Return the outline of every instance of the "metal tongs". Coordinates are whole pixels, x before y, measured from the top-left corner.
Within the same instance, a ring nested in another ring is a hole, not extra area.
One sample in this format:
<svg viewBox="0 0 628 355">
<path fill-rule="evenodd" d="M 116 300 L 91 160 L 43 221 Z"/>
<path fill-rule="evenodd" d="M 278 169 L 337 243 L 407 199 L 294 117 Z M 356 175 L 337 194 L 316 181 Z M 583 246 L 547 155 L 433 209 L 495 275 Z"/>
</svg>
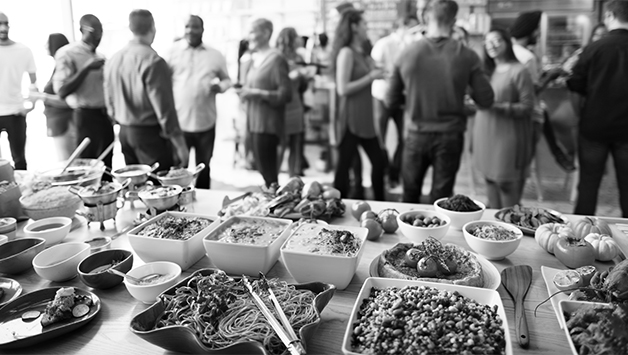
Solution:
<svg viewBox="0 0 628 355">
<path fill-rule="evenodd" d="M 252 295 L 254 301 L 271 326 L 292 355 L 301 355 L 306 354 L 305 350 L 301 341 L 295 333 L 278 300 L 268 283 L 263 273 L 260 272 L 260 278 L 258 282 L 261 289 L 266 291 L 268 297 L 274 306 L 282 324 L 279 323 L 276 318 L 268 308 L 260 296 L 254 291 L 251 283 L 245 275 L 242 276 L 243 283 Z"/>
</svg>

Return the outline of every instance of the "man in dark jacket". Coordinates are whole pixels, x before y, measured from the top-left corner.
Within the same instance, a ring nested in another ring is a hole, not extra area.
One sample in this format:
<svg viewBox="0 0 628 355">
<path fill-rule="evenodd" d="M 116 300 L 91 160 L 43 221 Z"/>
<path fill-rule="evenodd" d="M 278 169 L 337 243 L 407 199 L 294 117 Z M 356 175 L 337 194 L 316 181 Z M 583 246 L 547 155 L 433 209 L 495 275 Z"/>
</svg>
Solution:
<svg viewBox="0 0 628 355">
<path fill-rule="evenodd" d="M 578 146 L 579 176 L 578 195 L 574 213 L 585 215 L 595 215 L 598 193 L 608 154 L 612 154 L 615 165 L 617 183 L 619 191 L 622 216 L 628 219 L 628 101 L 626 96 L 628 92 L 628 0 L 612 0 L 606 4 L 605 23 L 610 31 L 607 36 L 585 47 L 571 77 L 567 82 L 569 89 L 581 97 L 579 129 Z"/>
<path fill-rule="evenodd" d="M 457 2 L 450 0 L 436 0 L 430 2 L 425 12 L 428 29 L 424 38 L 408 46 L 401 54 L 397 60 L 386 97 L 386 103 L 391 109 L 400 107 L 405 102 L 405 140 L 403 154 L 403 201 L 417 203 L 420 199 L 425 174 L 431 164 L 433 168 L 432 188 L 429 197 L 430 204 L 439 198 L 451 196 L 463 149 L 466 124 L 464 98 L 467 87 L 471 87 L 472 92 L 471 96 L 478 106 L 488 108 L 493 104 L 494 96 L 492 88 L 482 69 L 480 59 L 475 52 L 457 41 L 449 38 L 455 21 L 458 8 Z"/>
</svg>

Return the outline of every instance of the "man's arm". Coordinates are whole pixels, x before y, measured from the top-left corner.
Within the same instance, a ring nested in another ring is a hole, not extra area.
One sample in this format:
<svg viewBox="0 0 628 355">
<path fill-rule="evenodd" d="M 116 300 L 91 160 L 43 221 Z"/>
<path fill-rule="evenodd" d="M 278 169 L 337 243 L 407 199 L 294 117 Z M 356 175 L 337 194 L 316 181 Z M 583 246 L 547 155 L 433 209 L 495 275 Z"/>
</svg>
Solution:
<svg viewBox="0 0 628 355">
<path fill-rule="evenodd" d="M 389 109 L 397 109 L 401 107 L 405 102 L 404 87 L 404 83 L 401 77 L 399 64 L 399 60 L 395 65 L 391 76 L 389 79 L 388 88 L 385 97 L 385 103 Z"/>
<path fill-rule="evenodd" d="M 231 87 L 232 83 L 227 70 L 226 61 L 222 54 L 218 53 L 220 59 L 219 70 L 217 73 L 217 78 L 221 81 L 213 85 L 212 86 L 211 90 L 218 93 L 223 93 Z"/>
<path fill-rule="evenodd" d="M 97 70 L 103 67 L 104 63 L 104 59 L 100 58 L 93 58 L 88 62 L 76 72 L 73 74 L 68 76 L 65 80 L 61 80 L 61 84 L 55 90 L 60 97 L 65 98 L 69 95 L 76 91 L 83 82 L 87 75 L 91 70 Z"/>
<path fill-rule="evenodd" d="M 479 57 L 474 52 L 472 55 L 472 67 L 469 85 L 472 91 L 471 91 L 470 95 L 479 108 L 490 108 L 494 102 L 494 93 L 488 78 L 483 71 L 481 66 Z"/>
</svg>

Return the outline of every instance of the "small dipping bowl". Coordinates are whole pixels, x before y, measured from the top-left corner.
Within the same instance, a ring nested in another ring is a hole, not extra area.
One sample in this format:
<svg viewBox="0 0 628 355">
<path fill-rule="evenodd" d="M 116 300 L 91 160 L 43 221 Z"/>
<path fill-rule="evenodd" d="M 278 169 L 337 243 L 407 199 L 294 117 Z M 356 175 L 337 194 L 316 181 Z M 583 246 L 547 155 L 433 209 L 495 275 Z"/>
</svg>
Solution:
<svg viewBox="0 0 628 355">
<path fill-rule="evenodd" d="M 6 235 L 8 238 L 8 240 L 13 240 L 16 238 L 17 226 L 17 221 L 15 218 L 11 217 L 6 217 L 4 218 L 0 218 L 0 234 Z"/>
<path fill-rule="evenodd" d="M 132 268 L 133 262 L 133 253 L 123 249 L 111 249 L 101 251 L 94 253 L 82 260 L 78 266 L 78 274 L 81 281 L 90 287 L 100 289 L 107 289 L 118 285 L 123 282 L 123 277 L 107 272 L 107 268 L 115 269 L 124 273 L 128 272 Z"/>
<path fill-rule="evenodd" d="M 0 245 L 1 245 L 9 241 L 9 240 L 8 236 L 0 234 Z"/>
<path fill-rule="evenodd" d="M 72 242 L 70 243 L 65 243 L 53 246 L 39 253 L 32 261 L 33 267 L 38 275 L 43 278 L 48 280 L 57 282 L 66 281 L 76 277 L 78 270 L 78 266 L 81 261 L 90 254 L 90 248 L 86 243 L 78 242 Z"/>
<path fill-rule="evenodd" d="M 19 274 L 29 269 L 35 256 L 43 250 L 45 246 L 45 240 L 41 238 L 20 238 L 8 242 L 0 247 L 0 273 L 11 274 Z"/>
<path fill-rule="evenodd" d="M 95 253 L 105 250 L 107 250 L 111 248 L 112 239 L 111 238 L 106 236 L 107 237 L 97 237 L 86 241 L 84 242 L 90 245 L 90 251 L 92 254 Z"/>
<path fill-rule="evenodd" d="M 72 219 L 67 217 L 50 217 L 48 218 L 41 219 L 31 223 L 24 227 L 24 233 L 29 237 L 37 237 L 46 240 L 46 247 L 59 243 L 67 236 L 70 230 L 72 222 Z"/>
<path fill-rule="evenodd" d="M 130 276 L 140 279 L 155 273 L 168 276 L 161 277 L 155 283 L 143 284 L 137 284 L 129 279 L 125 278 L 125 285 L 129 293 L 138 300 L 146 304 L 151 304 L 155 302 L 158 295 L 175 284 L 181 274 L 181 268 L 178 264 L 171 262 L 160 261 L 158 262 L 153 262 L 142 265 L 133 269 L 127 273 Z"/>
</svg>

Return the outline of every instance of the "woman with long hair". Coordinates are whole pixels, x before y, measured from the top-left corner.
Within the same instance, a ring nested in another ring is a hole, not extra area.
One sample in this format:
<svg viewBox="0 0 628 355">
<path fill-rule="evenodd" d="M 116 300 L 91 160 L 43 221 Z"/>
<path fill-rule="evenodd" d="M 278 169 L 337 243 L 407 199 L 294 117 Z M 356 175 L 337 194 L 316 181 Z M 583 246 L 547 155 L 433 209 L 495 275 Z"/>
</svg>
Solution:
<svg viewBox="0 0 628 355">
<path fill-rule="evenodd" d="M 485 177 L 488 200 L 491 208 L 500 208 L 512 206 L 520 203 L 527 174 L 534 150 L 532 111 L 534 106 L 534 86 L 530 74 L 522 64 L 518 62 L 512 48 L 511 38 L 504 29 L 492 29 L 485 37 L 483 49 L 483 61 L 485 72 L 489 76 L 495 96 L 495 104 L 489 109 L 478 109 L 474 122 L 472 147 L 474 167 Z"/>
<path fill-rule="evenodd" d="M 301 96 L 302 88 L 307 85 L 307 78 L 303 69 L 299 63 L 303 63 L 304 59 L 296 52 L 300 39 L 295 29 L 291 27 L 287 27 L 280 31 L 276 40 L 276 47 L 284 56 L 288 63 L 289 69 L 289 75 L 292 85 L 292 100 L 286 104 L 285 115 L 284 135 L 282 140 L 281 149 L 278 162 L 281 166 L 285 150 L 289 147 L 290 151 L 288 161 L 288 170 L 290 176 L 303 176 L 303 168 L 304 132 L 304 109 Z"/>
<path fill-rule="evenodd" d="M 44 115 L 46 116 L 47 130 L 47 135 L 53 139 L 59 160 L 64 160 L 68 159 L 76 147 L 76 129 L 73 120 L 73 111 L 54 91 L 52 83 L 53 70 L 51 77 L 45 86 L 43 92 L 47 94 L 43 101 L 44 105 Z M 65 35 L 58 33 L 54 33 L 49 35 L 47 47 L 50 56 L 54 58 L 58 49 L 68 44 L 68 40 Z"/>
<path fill-rule="evenodd" d="M 341 191 L 342 196 L 347 196 L 349 189 L 349 170 L 351 165 L 358 153 L 357 146 L 361 145 L 370 159 L 372 167 L 371 178 L 374 200 L 384 200 L 384 179 L 385 163 L 383 153 L 375 127 L 373 112 L 373 99 L 371 95 L 371 85 L 374 79 L 384 79 L 383 71 L 377 68 L 369 53 L 365 53 L 363 44 L 367 39 L 367 27 L 361 11 L 351 9 L 343 12 L 342 17 L 336 29 L 332 51 L 331 62 L 336 81 L 336 90 L 339 97 L 337 121 L 334 125 L 338 152 L 338 158 L 334 181 L 334 186 Z"/>
</svg>

